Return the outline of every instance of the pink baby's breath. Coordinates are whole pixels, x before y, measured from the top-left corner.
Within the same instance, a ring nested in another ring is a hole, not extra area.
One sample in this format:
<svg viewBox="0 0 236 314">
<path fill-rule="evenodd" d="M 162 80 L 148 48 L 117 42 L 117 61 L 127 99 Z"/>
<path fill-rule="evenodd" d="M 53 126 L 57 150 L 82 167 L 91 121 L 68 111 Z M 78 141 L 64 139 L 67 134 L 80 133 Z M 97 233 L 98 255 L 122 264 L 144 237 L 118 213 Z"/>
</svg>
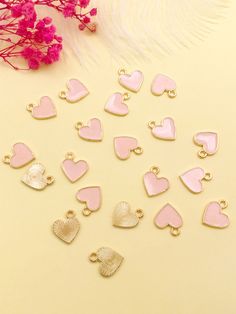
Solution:
<svg viewBox="0 0 236 314">
<path fill-rule="evenodd" d="M 15 69 L 20 69 L 15 63 L 16 58 L 21 57 L 28 63 L 26 69 L 37 69 L 43 64 L 51 64 L 59 60 L 62 49 L 63 38 L 56 33 L 56 28 L 50 16 L 47 16 L 42 19 L 38 19 L 36 8 L 38 6 L 47 6 L 56 10 L 66 18 L 72 18 L 78 20 L 79 28 L 82 31 L 87 29 L 93 33 L 96 29 L 95 24 L 91 22 L 91 18 L 97 14 L 97 8 L 86 10 L 91 0 L 0 0 L 0 41 L 3 45 L 0 51 L 0 58 Z"/>
</svg>

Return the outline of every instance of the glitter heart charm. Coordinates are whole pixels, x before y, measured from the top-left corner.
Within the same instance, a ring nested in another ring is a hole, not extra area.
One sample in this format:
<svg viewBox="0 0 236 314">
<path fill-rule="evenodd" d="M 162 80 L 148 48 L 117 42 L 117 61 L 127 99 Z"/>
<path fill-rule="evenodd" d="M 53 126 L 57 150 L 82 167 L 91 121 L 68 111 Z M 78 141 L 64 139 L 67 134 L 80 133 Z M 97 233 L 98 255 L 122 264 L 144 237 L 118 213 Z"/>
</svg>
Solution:
<svg viewBox="0 0 236 314">
<path fill-rule="evenodd" d="M 222 213 L 222 210 L 226 209 L 228 206 L 227 202 L 224 200 L 222 200 L 218 202 L 214 201 L 215 202 L 210 202 L 206 207 L 203 216 L 203 224 L 204 224 L 211 227 L 222 229 L 228 227 L 230 223 L 229 218 L 226 214 Z"/>
<path fill-rule="evenodd" d="M 66 243 L 69 244 L 74 240 L 78 233 L 80 228 L 80 224 L 78 220 L 74 211 L 70 210 L 66 213 L 66 220 L 60 220 L 62 219 L 57 220 L 53 223 L 52 230 L 55 235 L 60 239 Z"/>
<path fill-rule="evenodd" d="M 77 123 L 75 127 L 78 131 L 78 135 L 83 139 L 89 141 L 93 141 L 95 142 L 102 141 L 103 137 L 103 133 L 102 129 L 101 122 L 99 119 L 95 118 L 88 120 L 87 126 L 84 126 L 83 123 L 79 122 Z"/>
<path fill-rule="evenodd" d="M 109 277 L 113 275 L 118 269 L 121 265 L 124 259 L 122 256 L 112 249 L 107 247 L 100 247 L 102 248 L 98 249 L 96 253 L 91 253 L 88 259 L 92 262 L 99 262 L 100 264 L 99 268 L 99 272 L 102 276 L 107 277 Z"/>
<path fill-rule="evenodd" d="M 194 141 L 196 145 L 202 146 L 202 150 L 198 152 L 198 156 L 201 158 L 204 158 L 210 155 L 214 155 L 217 151 L 218 149 L 218 137 L 217 133 L 213 132 L 198 132 L 194 137 Z"/>
<path fill-rule="evenodd" d="M 152 85 L 151 90 L 153 94 L 159 96 L 166 92 L 170 98 L 172 98 L 176 97 L 176 85 L 175 81 L 167 76 L 162 74 L 158 74 L 154 79 Z"/>
<path fill-rule="evenodd" d="M 182 227 L 183 223 L 182 218 L 175 208 L 171 205 L 170 204 L 166 204 L 157 214 L 154 219 L 154 223 L 158 228 L 163 229 L 167 227 L 170 227 L 170 233 L 174 236 L 176 236 L 180 234 L 180 228 Z"/>
<path fill-rule="evenodd" d="M 54 177 L 50 176 L 45 177 L 44 175 L 45 171 L 45 167 L 41 164 L 37 163 L 31 166 L 22 177 L 21 181 L 28 186 L 36 190 L 43 190 L 46 186 L 51 185 L 54 181 Z"/>
<path fill-rule="evenodd" d="M 154 121 L 150 121 L 148 125 L 151 130 L 154 137 L 163 140 L 168 140 L 172 141 L 176 139 L 176 131 L 175 124 L 173 119 L 169 117 L 166 118 L 162 120 L 160 125 L 156 125 L 156 122 Z"/>
<path fill-rule="evenodd" d="M 133 152 L 138 155 L 142 154 L 143 153 L 143 149 L 139 146 L 138 147 L 138 142 L 136 138 L 131 137 L 127 136 L 121 136 L 119 137 L 115 137 L 114 140 L 114 149 L 116 154 L 119 159 L 124 160 L 128 159 L 130 156 L 131 152 Z"/>
<path fill-rule="evenodd" d="M 128 93 L 123 94 L 119 93 L 114 93 L 108 100 L 104 108 L 105 111 L 112 114 L 119 116 L 124 116 L 128 114 L 129 113 L 129 109 L 127 105 L 123 102 L 130 98 Z"/>
<path fill-rule="evenodd" d="M 83 213 L 85 216 L 89 216 L 91 213 L 96 211 L 100 209 L 101 205 L 102 198 L 101 193 L 101 188 L 98 186 L 90 186 L 92 187 L 88 187 L 80 189 L 76 194 L 76 197 L 79 202 L 84 203 L 85 203 L 85 208 L 83 209 Z"/>
<path fill-rule="evenodd" d="M 13 146 L 12 151 L 12 155 L 6 155 L 3 157 L 3 161 L 5 164 L 9 164 L 12 168 L 20 168 L 28 164 L 35 159 L 35 158 L 32 152 L 28 146 L 26 144 L 22 143 L 15 143 Z"/>
<path fill-rule="evenodd" d="M 130 206 L 127 202 L 121 201 L 123 202 L 118 203 L 113 212 L 112 220 L 113 222 L 113 226 L 123 228 L 132 228 L 136 226 L 139 222 L 140 218 L 144 217 L 143 216 L 143 212 L 141 209 L 137 209 L 134 214 L 133 212 L 132 214 Z"/>
<path fill-rule="evenodd" d="M 157 167 L 153 167 L 149 170 L 151 171 L 146 172 L 143 179 L 146 192 L 149 197 L 156 196 L 167 191 L 169 188 L 169 183 L 168 179 L 163 177 L 159 178 L 158 175 L 160 171 L 161 170 Z"/>
<path fill-rule="evenodd" d="M 127 74 L 125 69 L 121 69 L 118 71 L 119 77 L 119 81 L 120 85 L 129 90 L 136 93 L 140 90 L 144 80 L 144 77 L 142 72 L 137 70 L 131 73 L 132 74 Z"/>
<path fill-rule="evenodd" d="M 63 91 L 59 94 L 60 98 L 67 100 L 67 101 L 72 103 L 77 102 L 88 95 L 89 93 L 87 88 L 77 79 L 70 79 L 67 83 L 68 92 Z"/>
<path fill-rule="evenodd" d="M 73 183 L 80 179 L 80 178 L 86 174 L 89 168 L 87 162 L 83 160 L 76 161 L 74 160 L 75 158 L 74 154 L 70 152 L 66 154 L 65 159 L 62 163 L 62 169 L 67 178 Z"/>
<path fill-rule="evenodd" d="M 184 173 L 180 176 L 180 178 L 183 184 L 192 192 L 196 194 L 201 193 L 203 190 L 202 180 L 208 181 L 212 180 L 212 174 L 208 172 L 209 173 L 205 173 L 205 172 L 202 168 L 198 167 L 196 167 Z"/>
<path fill-rule="evenodd" d="M 49 119 L 55 117 L 57 114 L 56 109 L 53 102 L 52 101 L 48 96 L 44 96 L 42 97 L 41 97 L 39 105 L 31 104 L 27 105 L 26 109 L 30 112 L 31 112 L 32 117 L 36 119 Z"/>
</svg>

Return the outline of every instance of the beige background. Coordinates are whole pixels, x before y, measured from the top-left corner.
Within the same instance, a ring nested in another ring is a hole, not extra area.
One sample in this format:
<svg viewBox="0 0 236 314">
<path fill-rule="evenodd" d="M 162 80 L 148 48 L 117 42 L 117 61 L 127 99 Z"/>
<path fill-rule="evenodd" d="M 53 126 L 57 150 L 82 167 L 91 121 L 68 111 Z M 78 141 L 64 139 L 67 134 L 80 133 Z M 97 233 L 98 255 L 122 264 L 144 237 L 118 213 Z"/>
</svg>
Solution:
<svg viewBox="0 0 236 314">
<path fill-rule="evenodd" d="M 23 141 L 31 147 L 40 162 L 46 166 L 48 174 L 56 176 L 56 183 L 42 192 L 33 191 L 22 184 L 20 178 L 26 169 L 15 170 L 0 164 L 1 181 L 0 256 L 0 314 L 61 314 L 92 313 L 183 314 L 236 313 L 235 287 L 236 277 L 236 258 L 235 249 L 236 227 L 235 176 L 235 76 L 236 70 L 235 55 L 236 3 L 229 10 L 228 15 L 206 41 L 198 46 L 161 59 L 154 58 L 148 63 L 133 64 L 131 59 L 125 66 L 131 70 L 137 67 L 145 73 L 145 82 L 140 93 L 132 96 L 129 102 L 130 114 L 124 118 L 115 117 L 103 112 L 104 102 L 112 92 L 124 90 L 117 84 L 117 69 L 124 64 L 112 62 L 102 50 L 100 60 L 86 68 L 79 65 L 74 57 L 66 57 L 62 62 L 42 71 L 26 73 L 13 71 L 1 64 L 1 104 L 0 109 L 1 155 L 9 152 L 11 145 L 18 141 Z M 104 245 L 112 247 L 126 258 L 117 275 L 107 279 L 102 278 L 97 271 L 98 265 L 91 264 L 87 258 L 89 253 Z M 81 229 L 77 238 L 70 246 L 64 244 L 51 233 L 51 224 L 71 208 L 76 209 L 81 223 Z M 115 229 L 111 225 L 111 215 L 113 207 L 121 200 L 129 201 L 133 209 L 140 207 L 144 209 L 145 216 L 137 228 L 130 230 Z M 230 205 L 227 210 L 231 220 L 231 226 L 224 230 L 216 230 L 205 227 L 201 224 L 203 209 L 210 200 L 227 199 Z M 154 215 L 167 202 L 171 202 L 183 216 L 184 222 L 181 235 L 177 238 L 171 237 L 168 230 L 158 230 L 152 223 Z M 103 192 L 103 203 L 100 211 L 88 218 L 81 216 L 81 206 L 75 199 L 74 194 L 79 188 L 96 184 L 101 185 Z M 205 184 L 205 191 L 199 195 L 193 195 L 184 188 L 178 178 L 179 174 L 193 166 L 200 166 L 214 174 L 214 181 Z M 160 197 L 148 199 L 142 185 L 142 174 L 153 165 L 161 167 L 161 173 L 170 179 L 171 189 Z M 80 158 L 86 159 L 91 167 L 89 173 L 76 184 L 69 183 L 60 170 L 60 164 L 66 151 L 72 151 Z M 192 136 L 199 130 L 216 130 L 220 135 L 220 149 L 216 156 L 201 161 L 195 156 L 199 148 L 192 143 Z M 113 153 L 112 138 L 117 135 L 136 135 L 145 153 L 139 157 L 134 155 L 127 161 L 123 162 L 117 159 Z M 178 141 L 171 143 L 158 141 L 152 137 L 146 125 L 149 120 L 160 120 L 168 115 L 175 119 L 178 133 Z M 35 102 L 43 95 L 49 95 L 55 100 L 59 117 L 49 121 L 34 121 L 25 109 L 26 103 Z M 73 126 L 79 120 L 86 122 L 91 116 L 102 119 L 105 135 L 103 143 L 88 143 L 78 138 Z M 159 98 L 152 96 L 149 90 L 152 79 L 157 72 L 168 73 L 178 82 L 178 97 L 173 101 L 164 96 Z M 90 96 L 77 104 L 68 104 L 57 97 L 59 91 L 64 88 L 66 79 L 77 77 L 86 84 L 91 92 Z"/>
</svg>

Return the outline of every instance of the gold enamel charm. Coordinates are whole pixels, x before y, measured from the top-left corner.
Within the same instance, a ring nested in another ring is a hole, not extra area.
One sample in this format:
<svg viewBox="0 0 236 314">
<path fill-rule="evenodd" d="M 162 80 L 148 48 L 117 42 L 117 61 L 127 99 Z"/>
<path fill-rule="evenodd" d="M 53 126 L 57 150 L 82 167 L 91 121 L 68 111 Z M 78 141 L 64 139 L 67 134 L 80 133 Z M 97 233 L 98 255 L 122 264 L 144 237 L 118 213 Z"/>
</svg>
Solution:
<svg viewBox="0 0 236 314">
<path fill-rule="evenodd" d="M 38 163 L 36 163 L 31 166 L 23 176 L 21 180 L 23 183 L 32 188 L 38 190 L 43 190 L 47 185 L 51 185 L 54 181 L 54 177 L 50 176 L 44 177 L 45 168 L 42 164 Z"/>
<path fill-rule="evenodd" d="M 68 244 L 69 244 L 74 240 L 78 233 L 80 228 L 80 224 L 78 220 L 74 211 L 73 210 L 69 210 L 66 214 L 66 220 L 56 220 L 53 224 L 52 229 L 54 234 L 60 239 Z"/>
<path fill-rule="evenodd" d="M 109 277 L 113 275 L 118 269 L 122 263 L 124 258 L 119 254 L 110 248 L 106 247 L 101 247 L 103 248 L 98 249 L 96 253 L 91 253 L 90 257 L 89 255 L 89 260 L 92 262 L 100 262 L 99 271 L 100 274 L 105 277 Z"/>
<path fill-rule="evenodd" d="M 121 201 L 123 202 L 118 203 L 114 210 L 112 218 L 113 224 L 113 226 L 123 228 L 132 228 L 136 226 L 139 222 L 140 218 L 144 217 L 142 216 L 144 215 L 142 210 L 141 209 L 137 209 L 135 213 L 131 212 L 131 210 L 130 206 L 127 202 Z"/>
</svg>

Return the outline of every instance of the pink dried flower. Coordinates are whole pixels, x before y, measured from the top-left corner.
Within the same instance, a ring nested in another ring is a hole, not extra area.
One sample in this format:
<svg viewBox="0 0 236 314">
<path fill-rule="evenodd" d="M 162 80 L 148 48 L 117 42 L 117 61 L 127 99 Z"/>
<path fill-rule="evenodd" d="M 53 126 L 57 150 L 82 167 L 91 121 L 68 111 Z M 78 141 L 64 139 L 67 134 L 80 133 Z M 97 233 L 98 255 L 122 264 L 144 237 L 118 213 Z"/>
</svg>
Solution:
<svg viewBox="0 0 236 314">
<path fill-rule="evenodd" d="M 91 22 L 91 17 L 97 15 L 97 9 L 93 8 L 86 12 L 82 11 L 90 5 L 90 0 L 0 0 L 1 5 L 0 14 L 0 42 L 4 43 L 3 47 L 0 51 L 0 58 L 15 69 L 19 69 L 11 61 L 18 57 L 21 57 L 25 59 L 28 65 L 28 69 L 38 69 L 41 64 L 51 64 L 59 60 L 62 49 L 62 37 L 56 34 L 56 29 L 50 16 L 47 16 L 42 19 L 37 18 L 36 6 L 38 5 L 51 7 L 63 15 L 67 18 L 73 18 L 79 21 L 79 30 L 89 29 L 93 33 L 96 29 L 96 25 Z"/>
<path fill-rule="evenodd" d="M 45 17 L 44 19 L 43 17 L 43 22 L 47 25 L 51 24 L 52 23 L 52 19 L 49 17 Z"/>
<path fill-rule="evenodd" d="M 22 14 L 22 6 L 23 5 L 20 4 L 12 6 L 11 11 L 12 16 L 13 18 L 17 18 L 21 16 Z"/>
<path fill-rule="evenodd" d="M 91 21 L 89 17 L 85 16 L 83 20 L 84 23 L 87 24 L 91 22 L 89 21 Z"/>
<path fill-rule="evenodd" d="M 76 5 L 71 3 L 69 3 L 64 7 L 63 12 L 64 17 L 74 17 L 72 16 L 76 13 L 75 12 Z"/>
<path fill-rule="evenodd" d="M 28 60 L 28 63 L 29 69 L 33 69 L 34 70 L 38 69 L 40 65 L 39 61 L 33 58 L 32 58 Z"/>
<path fill-rule="evenodd" d="M 79 3 L 81 8 L 85 8 L 89 5 L 90 1 L 91 0 L 79 0 Z"/>
<path fill-rule="evenodd" d="M 90 16 L 96 16 L 97 14 L 97 10 L 98 9 L 94 8 L 90 10 Z"/>
</svg>

